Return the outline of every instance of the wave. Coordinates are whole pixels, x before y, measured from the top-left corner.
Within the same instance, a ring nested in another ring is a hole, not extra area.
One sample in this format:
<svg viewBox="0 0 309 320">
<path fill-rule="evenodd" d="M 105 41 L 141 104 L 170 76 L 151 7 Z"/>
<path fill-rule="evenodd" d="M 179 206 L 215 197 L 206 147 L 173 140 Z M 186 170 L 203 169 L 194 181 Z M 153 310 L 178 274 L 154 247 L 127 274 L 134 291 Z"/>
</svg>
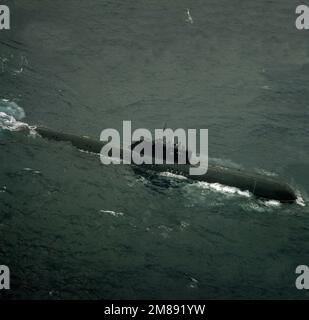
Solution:
<svg viewBox="0 0 309 320">
<path fill-rule="evenodd" d="M 104 213 L 109 214 L 116 217 L 119 216 L 124 216 L 124 213 L 122 212 L 118 212 L 111 210 L 106 210 L 102 209 L 101 208 L 100 213 Z"/>
<path fill-rule="evenodd" d="M 173 178 L 181 180 L 188 180 L 188 178 L 182 175 L 178 175 L 173 173 L 167 172 L 161 172 L 163 173 L 159 173 L 159 177 L 160 176 L 166 177 Z"/>
<path fill-rule="evenodd" d="M 299 190 L 296 191 L 297 200 L 296 198 L 296 203 L 301 206 L 304 207 L 306 206 L 305 201 L 302 196 Z"/>
<path fill-rule="evenodd" d="M 201 189 L 206 189 L 226 194 L 235 194 L 246 197 L 250 197 L 252 196 L 250 192 L 248 191 L 243 191 L 238 188 L 229 186 L 223 185 L 219 183 L 210 183 L 203 181 L 198 181 L 193 183 L 189 186 L 192 186 L 197 187 Z M 182 180 L 188 180 L 188 178 L 184 176 L 175 174 L 168 172 L 163 172 L 158 175 L 161 176 L 173 179 Z"/>
<path fill-rule="evenodd" d="M 0 99 L 0 112 L 4 113 L 15 118 L 16 120 L 20 120 L 26 117 L 24 109 L 19 106 L 18 105 L 17 103 L 13 101 L 9 101 L 8 99 Z"/>
<path fill-rule="evenodd" d="M 4 130 L 13 131 L 23 131 L 29 133 L 30 135 L 34 135 L 36 134 L 34 128 L 28 124 L 19 120 L 24 119 L 26 115 L 24 109 L 17 105 L 14 101 L 10 101 L 6 99 L 1 99 L 0 102 L 0 131 Z"/>
<path fill-rule="evenodd" d="M 30 132 L 30 126 L 26 123 L 19 121 L 18 121 L 12 116 L 5 114 L 7 113 L 1 112 L 0 113 L 0 129 L 12 131 L 20 131 L 29 130 Z"/>
<path fill-rule="evenodd" d="M 219 183 L 210 183 L 202 181 L 198 181 L 200 182 L 195 182 L 194 185 L 202 189 L 207 189 L 215 191 L 226 194 L 235 194 L 240 195 L 246 197 L 251 197 L 251 195 L 249 191 L 243 191 L 235 187 L 234 187 L 223 185 Z"/>
</svg>

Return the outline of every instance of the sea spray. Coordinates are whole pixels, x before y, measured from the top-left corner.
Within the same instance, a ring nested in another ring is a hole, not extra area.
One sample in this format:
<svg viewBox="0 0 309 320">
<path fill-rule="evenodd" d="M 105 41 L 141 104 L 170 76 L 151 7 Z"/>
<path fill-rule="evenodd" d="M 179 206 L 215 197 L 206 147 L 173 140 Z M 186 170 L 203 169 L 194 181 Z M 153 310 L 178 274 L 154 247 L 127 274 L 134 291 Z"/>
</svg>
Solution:
<svg viewBox="0 0 309 320">
<path fill-rule="evenodd" d="M 33 134 L 35 133 L 34 128 L 28 125 L 27 123 L 21 121 L 19 121 L 25 117 L 25 113 L 23 109 L 14 102 L 6 99 L 0 99 L 0 139 L 2 139 L 2 132 L 5 131 L 24 131 L 28 133 Z"/>
<path fill-rule="evenodd" d="M 17 120 L 20 120 L 24 118 L 25 117 L 25 113 L 23 109 L 15 102 L 14 101 L 10 101 L 7 99 L 0 99 L 0 112 L 2 112 L 8 115 L 13 117 Z"/>
</svg>

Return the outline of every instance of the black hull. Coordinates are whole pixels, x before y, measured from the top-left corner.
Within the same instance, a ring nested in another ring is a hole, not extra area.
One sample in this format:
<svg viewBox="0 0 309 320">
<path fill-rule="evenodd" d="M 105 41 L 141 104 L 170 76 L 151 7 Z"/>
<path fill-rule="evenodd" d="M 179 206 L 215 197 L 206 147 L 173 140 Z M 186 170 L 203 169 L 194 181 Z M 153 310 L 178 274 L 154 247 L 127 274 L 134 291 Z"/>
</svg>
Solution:
<svg viewBox="0 0 309 320">
<path fill-rule="evenodd" d="M 236 169 L 216 166 L 209 166 L 206 174 L 202 175 L 189 175 L 189 171 L 190 165 L 165 165 L 142 165 L 143 168 L 159 172 L 164 172 L 168 171 L 176 174 L 180 174 L 193 180 L 204 181 L 210 183 L 219 183 L 223 185 L 235 187 L 239 188 L 241 190 L 250 192 L 258 197 L 275 200 L 282 202 L 292 203 L 296 200 L 296 196 L 293 190 L 288 184 L 281 182 L 274 178 L 244 171 Z M 55 131 L 42 127 L 37 127 L 36 130 L 43 138 L 45 138 L 57 141 L 68 141 L 74 146 L 81 150 L 82 150 L 99 154 L 105 143 L 86 137 L 63 133 Z"/>
</svg>

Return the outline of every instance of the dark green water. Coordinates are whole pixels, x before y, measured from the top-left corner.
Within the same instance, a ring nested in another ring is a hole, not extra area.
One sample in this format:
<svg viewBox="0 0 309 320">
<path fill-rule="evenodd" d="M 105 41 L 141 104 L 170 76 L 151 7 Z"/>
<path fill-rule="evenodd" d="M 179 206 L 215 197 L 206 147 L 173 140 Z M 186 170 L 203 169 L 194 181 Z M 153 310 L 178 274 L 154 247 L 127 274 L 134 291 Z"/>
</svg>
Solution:
<svg viewBox="0 0 309 320">
<path fill-rule="evenodd" d="M 308 119 L 309 77 L 309 31 L 298 31 L 295 26 L 296 1 L 186 0 L 169 1 L 25 0 L 7 1 L 12 11 L 11 31 L 0 31 L 0 98 L 14 101 L 25 110 L 26 116 L 22 121 L 77 134 L 85 134 L 98 138 L 102 129 L 109 127 L 120 129 L 124 120 L 132 120 L 135 127 L 160 128 L 166 121 L 171 128 L 209 128 L 209 156 L 216 162 L 276 174 L 294 186 L 307 204 L 309 189 Z M 295 267 L 301 264 L 309 264 L 309 206 L 269 204 L 253 198 L 213 191 L 204 185 L 162 176 L 152 180 L 136 175 L 128 166 L 102 166 L 98 157 L 80 152 L 67 144 L 47 141 L 4 129 L 0 133 L 0 262 L 11 269 L 11 290 L 0 293 L 4 297 L 13 299 L 106 298 L 198 298 L 205 299 L 228 298 L 309 298 L 309 293 L 297 290 L 295 286 Z M 194 24 L 187 21 L 186 8 L 190 9 Z"/>
</svg>

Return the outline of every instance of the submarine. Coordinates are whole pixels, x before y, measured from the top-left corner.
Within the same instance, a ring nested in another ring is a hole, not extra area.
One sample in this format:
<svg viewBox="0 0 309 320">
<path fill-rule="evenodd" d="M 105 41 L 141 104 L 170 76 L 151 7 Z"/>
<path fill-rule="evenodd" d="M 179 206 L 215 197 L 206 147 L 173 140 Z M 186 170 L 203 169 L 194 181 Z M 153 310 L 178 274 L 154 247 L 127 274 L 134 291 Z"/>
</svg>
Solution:
<svg viewBox="0 0 309 320">
<path fill-rule="evenodd" d="M 207 172 L 203 175 L 189 175 L 189 164 L 143 164 L 138 166 L 144 169 L 159 172 L 170 172 L 175 174 L 182 175 L 192 180 L 196 180 L 211 183 L 217 183 L 228 186 L 235 187 L 243 191 L 248 191 L 257 197 L 272 200 L 276 200 L 285 203 L 294 203 L 297 197 L 294 191 L 287 183 L 279 181 L 277 178 L 271 177 L 256 173 L 248 172 L 244 170 L 213 165 L 209 165 Z M 38 126 L 33 129 L 42 137 L 50 140 L 71 142 L 70 143 L 75 147 L 81 150 L 93 153 L 100 153 L 105 143 L 85 136 L 81 136 L 55 131 L 45 127 Z M 137 166 L 136 164 L 132 164 L 133 166 Z"/>
</svg>

